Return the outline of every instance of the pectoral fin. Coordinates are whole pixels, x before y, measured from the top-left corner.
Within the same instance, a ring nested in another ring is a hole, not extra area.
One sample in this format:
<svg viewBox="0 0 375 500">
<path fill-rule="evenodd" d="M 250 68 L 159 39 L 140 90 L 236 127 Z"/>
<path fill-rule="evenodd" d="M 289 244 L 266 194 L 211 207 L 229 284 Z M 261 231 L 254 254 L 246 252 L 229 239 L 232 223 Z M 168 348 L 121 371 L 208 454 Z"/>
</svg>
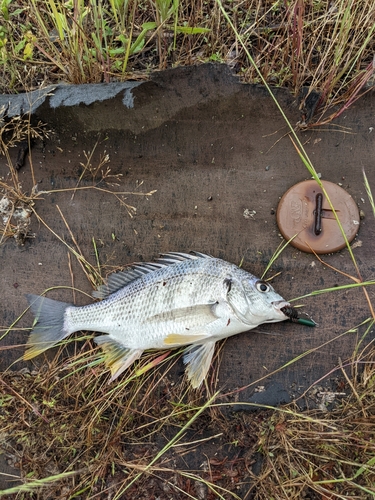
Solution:
<svg viewBox="0 0 375 500">
<path fill-rule="evenodd" d="M 216 302 L 205 304 L 199 304 L 191 306 L 170 310 L 150 317 L 147 321 L 150 322 L 161 322 L 159 321 L 168 322 L 168 321 L 175 322 L 180 322 L 182 321 L 187 324 L 191 322 L 195 325 L 205 325 L 215 321 L 217 317 L 214 312 L 214 307 Z"/>
<path fill-rule="evenodd" d="M 141 356 L 143 350 L 139 349 L 132 349 L 126 348 L 108 335 L 102 335 L 94 339 L 97 344 L 104 350 L 104 359 L 106 366 L 111 370 L 111 376 L 110 383 L 114 380 L 130 366 L 135 361 Z"/>
<path fill-rule="evenodd" d="M 209 369 L 214 352 L 215 342 L 211 341 L 197 346 L 190 346 L 184 351 L 186 352 L 183 358 L 184 363 L 188 365 L 186 370 L 188 378 L 190 381 L 193 388 L 198 388 L 201 384 L 206 376 Z"/>
</svg>

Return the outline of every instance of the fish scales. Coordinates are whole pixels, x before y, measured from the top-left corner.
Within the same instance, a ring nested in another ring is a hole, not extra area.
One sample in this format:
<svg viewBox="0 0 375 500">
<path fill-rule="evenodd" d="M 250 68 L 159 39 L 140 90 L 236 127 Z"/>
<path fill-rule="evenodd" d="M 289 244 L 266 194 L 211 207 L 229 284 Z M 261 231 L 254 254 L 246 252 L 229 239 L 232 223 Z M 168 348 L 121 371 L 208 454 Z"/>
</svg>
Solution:
<svg viewBox="0 0 375 500">
<path fill-rule="evenodd" d="M 193 315 L 188 317 L 176 318 L 173 311 L 209 302 L 214 303 L 221 293 L 222 282 L 226 275 L 233 271 L 231 265 L 224 266 L 216 259 L 199 259 L 183 261 L 179 266 L 164 267 L 152 273 L 146 274 L 137 280 L 113 294 L 105 301 L 80 308 L 69 307 L 67 327 L 74 332 L 77 327 L 105 333 L 110 332 L 117 337 L 126 336 L 127 340 L 127 347 L 150 349 L 150 342 L 154 348 L 165 347 L 164 338 L 170 333 L 182 333 L 189 329 L 194 329 L 201 326 L 203 318 Z"/>
<path fill-rule="evenodd" d="M 119 273 L 110 275 L 107 285 L 100 287 L 93 295 L 104 300 L 80 307 L 32 295 L 28 296 L 31 308 L 38 321 L 29 338 L 25 359 L 29 359 L 46 350 L 76 331 L 85 330 L 106 334 L 94 338 L 104 351 L 106 363 L 111 370 L 113 380 L 137 359 L 145 349 L 167 349 L 187 345 L 184 360 L 188 365 L 187 373 L 193 387 L 198 387 L 204 379 L 208 370 L 217 340 L 254 328 L 262 323 L 282 321 L 288 318 L 281 309 L 291 307 L 270 285 L 231 263 L 199 253 L 193 254 L 170 253 L 165 255 L 155 263 L 137 264 Z"/>
</svg>

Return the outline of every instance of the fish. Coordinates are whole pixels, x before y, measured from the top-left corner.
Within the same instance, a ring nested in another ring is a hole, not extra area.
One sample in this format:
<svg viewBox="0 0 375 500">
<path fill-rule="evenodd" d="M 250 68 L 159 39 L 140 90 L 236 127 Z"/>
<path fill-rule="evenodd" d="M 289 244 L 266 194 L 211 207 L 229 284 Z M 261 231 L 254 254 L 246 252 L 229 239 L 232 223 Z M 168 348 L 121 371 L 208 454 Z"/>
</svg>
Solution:
<svg viewBox="0 0 375 500">
<path fill-rule="evenodd" d="M 189 253 L 169 252 L 152 262 L 129 265 L 122 271 L 109 275 L 107 282 L 92 293 L 93 297 L 102 300 L 83 306 L 79 306 L 32 294 L 26 296 L 36 321 L 29 337 L 23 359 L 29 360 L 55 345 L 73 333 L 79 331 L 90 331 L 103 334 L 93 338 L 104 352 L 104 361 L 111 374 L 110 381 L 114 381 L 142 355 L 143 351 L 151 349 L 169 349 L 185 347 L 183 355 L 187 376 L 193 388 L 199 388 L 208 373 L 217 341 L 255 328 L 264 323 L 273 323 L 296 318 L 295 309 L 277 293 L 271 285 L 232 263 L 199 252 Z"/>
</svg>

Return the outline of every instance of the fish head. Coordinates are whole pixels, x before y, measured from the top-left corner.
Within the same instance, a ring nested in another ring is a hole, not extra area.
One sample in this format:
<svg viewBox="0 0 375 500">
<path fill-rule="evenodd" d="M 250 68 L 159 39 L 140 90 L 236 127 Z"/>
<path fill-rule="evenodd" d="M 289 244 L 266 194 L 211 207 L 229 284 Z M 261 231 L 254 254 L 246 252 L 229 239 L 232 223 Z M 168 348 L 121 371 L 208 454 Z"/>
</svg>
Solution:
<svg viewBox="0 0 375 500">
<path fill-rule="evenodd" d="M 291 307 L 289 302 L 285 301 L 283 297 L 279 295 L 269 283 L 251 275 L 237 283 L 237 286 L 232 287 L 233 293 L 228 293 L 228 301 L 238 317 L 242 322 L 252 327 L 265 323 L 279 322 L 288 319 L 288 316 L 281 310 L 286 307 Z"/>
</svg>

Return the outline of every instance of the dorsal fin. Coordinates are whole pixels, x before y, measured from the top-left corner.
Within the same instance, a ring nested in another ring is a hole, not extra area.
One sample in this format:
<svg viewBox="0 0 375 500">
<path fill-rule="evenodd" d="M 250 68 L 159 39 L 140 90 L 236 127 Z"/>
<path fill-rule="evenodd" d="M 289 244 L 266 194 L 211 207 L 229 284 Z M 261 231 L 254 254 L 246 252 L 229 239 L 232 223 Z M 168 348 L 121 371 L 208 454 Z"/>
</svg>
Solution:
<svg viewBox="0 0 375 500">
<path fill-rule="evenodd" d="M 212 256 L 197 252 L 193 252 L 189 254 L 180 252 L 168 252 L 170 253 L 161 254 L 161 257 L 157 259 L 156 258 L 157 262 L 164 263 L 165 265 L 169 265 L 186 260 L 194 260 L 200 258 L 212 258 Z"/>
<path fill-rule="evenodd" d="M 97 290 L 92 293 L 92 297 L 103 299 L 116 292 L 122 288 L 128 285 L 145 274 L 153 272 L 163 267 L 175 264 L 185 260 L 194 260 L 200 258 L 211 258 L 210 256 L 196 252 L 192 254 L 174 252 L 162 254 L 160 258 L 156 259 L 156 262 L 142 263 L 138 263 L 128 266 L 125 270 L 111 274 L 108 278 L 108 283 L 103 285 L 99 286 Z"/>
<path fill-rule="evenodd" d="M 136 264 L 129 267 L 122 271 L 111 274 L 108 278 L 108 283 L 103 285 L 99 286 L 97 290 L 92 293 L 92 297 L 103 299 L 116 292 L 122 288 L 128 285 L 145 274 L 152 272 L 163 267 L 162 265 L 145 263 L 146 264 Z"/>
</svg>

